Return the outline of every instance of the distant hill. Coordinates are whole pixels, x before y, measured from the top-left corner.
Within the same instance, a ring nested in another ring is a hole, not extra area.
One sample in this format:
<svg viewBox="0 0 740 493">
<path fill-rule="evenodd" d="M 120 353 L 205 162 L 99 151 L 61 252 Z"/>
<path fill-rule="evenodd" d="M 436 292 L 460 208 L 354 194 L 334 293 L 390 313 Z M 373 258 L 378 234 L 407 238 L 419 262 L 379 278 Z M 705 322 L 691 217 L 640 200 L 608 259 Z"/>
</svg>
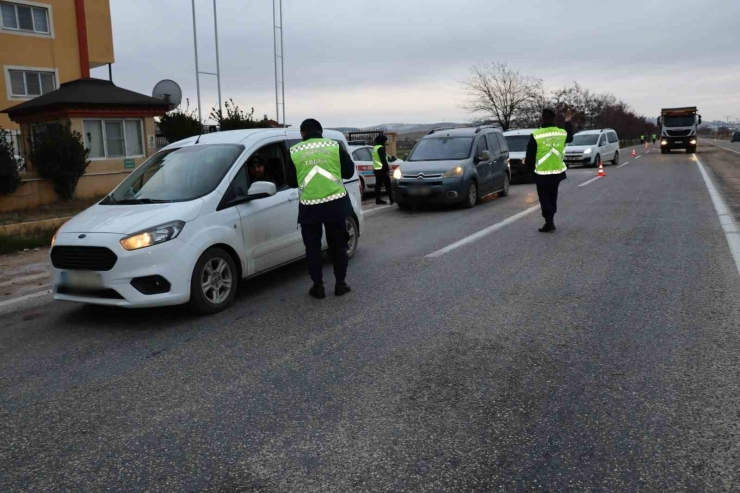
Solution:
<svg viewBox="0 0 740 493">
<path fill-rule="evenodd" d="M 388 123 L 379 125 L 377 126 L 382 127 L 388 131 L 397 132 L 399 135 L 410 134 L 426 133 L 435 128 L 445 127 L 460 126 L 465 124 L 450 122 L 444 122 L 442 123 L 421 124 L 393 123 Z"/>
</svg>

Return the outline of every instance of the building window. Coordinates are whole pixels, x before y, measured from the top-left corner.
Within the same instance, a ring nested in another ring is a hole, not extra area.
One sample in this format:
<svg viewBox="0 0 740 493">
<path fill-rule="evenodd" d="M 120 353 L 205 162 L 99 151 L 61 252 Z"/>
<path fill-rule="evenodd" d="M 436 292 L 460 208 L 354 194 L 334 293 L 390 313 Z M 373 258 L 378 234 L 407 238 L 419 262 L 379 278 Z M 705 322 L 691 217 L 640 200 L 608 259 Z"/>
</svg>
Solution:
<svg viewBox="0 0 740 493">
<path fill-rule="evenodd" d="M 89 158 L 94 159 L 133 157 L 140 157 L 144 155 L 141 120 L 83 120 L 85 146 L 90 150 Z"/>
<path fill-rule="evenodd" d="M 2 27 L 5 29 L 44 34 L 50 34 L 49 23 L 49 13 L 48 8 L 6 2 L 0 2 L 0 15 L 2 22 Z"/>
<path fill-rule="evenodd" d="M 19 70 L 8 70 L 10 78 L 11 92 L 11 96 L 24 97 L 30 97 L 39 96 L 54 91 L 56 88 L 55 76 L 54 72 L 25 71 Z"/>
</svg>

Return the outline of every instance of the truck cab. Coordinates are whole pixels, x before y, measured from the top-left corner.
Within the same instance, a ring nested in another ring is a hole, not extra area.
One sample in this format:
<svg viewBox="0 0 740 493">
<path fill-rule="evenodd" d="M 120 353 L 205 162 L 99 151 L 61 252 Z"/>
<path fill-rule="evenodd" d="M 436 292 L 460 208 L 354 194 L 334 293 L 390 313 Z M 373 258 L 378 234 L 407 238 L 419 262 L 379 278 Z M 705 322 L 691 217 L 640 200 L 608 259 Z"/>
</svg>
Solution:
<svg viewBox="0 0 740 493">
<path fill-rule="evenodd" d="M 697 141 L 697 128 L 701 123 L 701 115 L 698 115 L 696 107 L 684 107 L 682 108 L 665 108 L 661 110 L 661 115 L 658 119 L 658 124 L 661 128 L 660 142 L 661 146 L 661 154 L 669 153 L 673 149 L 685 149 L 688 154 L 696 151 Z"/>
</svg>

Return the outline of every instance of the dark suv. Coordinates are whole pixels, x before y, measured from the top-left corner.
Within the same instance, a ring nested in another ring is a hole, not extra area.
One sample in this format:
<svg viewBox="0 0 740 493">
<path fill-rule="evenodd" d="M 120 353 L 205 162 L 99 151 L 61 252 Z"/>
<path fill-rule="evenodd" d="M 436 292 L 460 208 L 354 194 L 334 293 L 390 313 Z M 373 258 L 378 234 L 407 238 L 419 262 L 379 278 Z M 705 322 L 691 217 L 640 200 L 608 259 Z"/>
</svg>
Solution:
<svg viewBox="0 0 740 493">
<path fill-rule="evenodd" d="M 392 187 L 396 201 L 401 208 L 407 208 L 419 204 L 448 204 L 459 203 L 468 208 L 472 208 L 484 196 L 497 193 L 502 197 L 508 195 L 511 173 L 508 163 L 509 153 L 506 141 L 500 129 L 492 126 L 435 129 L 431 131 L 418 142 L 407 159 L 393 174 Z"/>
<path fill-rule="evenodd" d="M 731 142 L 740 141 L 740 131 L 734 131 L 731 138 Z"/>
</svg>

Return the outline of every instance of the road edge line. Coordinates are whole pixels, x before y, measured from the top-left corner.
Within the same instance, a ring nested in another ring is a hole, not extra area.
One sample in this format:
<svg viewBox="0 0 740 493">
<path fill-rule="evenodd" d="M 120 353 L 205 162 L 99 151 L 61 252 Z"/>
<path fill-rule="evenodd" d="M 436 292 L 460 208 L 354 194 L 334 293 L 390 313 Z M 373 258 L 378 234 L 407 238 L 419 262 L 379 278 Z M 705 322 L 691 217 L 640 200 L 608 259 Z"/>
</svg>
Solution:
<svg viewBox="0 0 740 493">
<path fill-rule="evenodd" d="M 0 308 L 4 308 L 20 302 L 50 294 L 52 293 L 52 290 L 46 290 L 38 292 L 25 295 L 20 297 L 14 298 L 0 302 Z"/>
<path fill-rule="evenodd" d="M 582 187 L 587 185 L 596 181 L 600 178 L 602 178 L 601 176 L 597 176 L 583 183 L 578 185 L 578 187 Z"/>
<path fill-rule="evenodd" d="M 524 210 L 500 222 L 488 227 L 432 253 L 425 256 L 425 258 L 434 258 L 439 257 L 451 251 L 463 246 L 474 242 L 520 219 L 530 214 L 535 211 L 540 209 L 539 205 Z"/>
<path fill-rule="evenodd" d="M 703 178 L 724 233 L 731 253 L 733 257 L 739 276 L 740 274 L 740 230 L 723 198 L 716 188 L 699 157 L 695 153 L 693 154 L 699 170 Z"/>
<path fill-rule="evenodd" d="M 734 153 L 740 155 L 740 152 L 725 147 L 720 145 L 709 143 L 708 144 L 721 149 Z"/>
</svg>

